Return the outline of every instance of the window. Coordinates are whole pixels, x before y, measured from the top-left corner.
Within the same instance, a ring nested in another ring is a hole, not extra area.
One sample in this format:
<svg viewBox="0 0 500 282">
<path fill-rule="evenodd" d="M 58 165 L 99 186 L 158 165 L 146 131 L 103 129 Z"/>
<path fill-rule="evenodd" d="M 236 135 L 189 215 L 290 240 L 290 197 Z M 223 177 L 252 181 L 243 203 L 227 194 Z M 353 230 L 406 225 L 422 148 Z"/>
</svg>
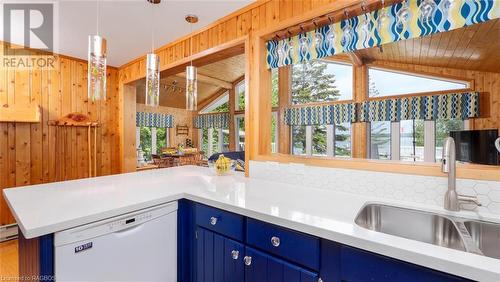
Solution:
<svg viewBox="0 0 500 282">
<path fill-rule="evenodd" d="M 351 155 L 351 124 L 349 123 L 341 123 L 343 124 L 335 125 L 335 132 L 334 136 L 335 144 L 334 146 L 335 150 L 335 156 L 342 157 L 350 157 Z"/>
<path fill-rule="evenodd" d="M 404 161 L 424 161 L 424 120 L 404 120 L 400 122 L 400 159 Z"/>
<path fill-rule="evenodd" d="M 237 84 L 235 88 L 235 96 L 236 94 L 235 101 L 235 110 L 238 111 L 244 111 L 245 109 L 245 82 L 243 79 L 243 81 Z"/>
<path fill-rule="evenodd" d="M 371 122 L 370 134 L 371 136 L 370 143 L 370 158 L 375 159 L 391 159 L 391 123 L 387 121 L 383 121 L 379 122 Z"/>
<path fill-rule="evenodd" d="M 292 154 L 297 155 L 305 155 L 306 153 L 306 126 L 292 126 L 291 129 L 291 134 Z"/>
<path fill-rule="evenodd" d="M 236 139 L 235 137 L 236 143 L 236 150 L 239 151 L 244 151 L 245 149 L 245 120 L 244 115 L 239 115 L 235 116 L 235 127 Z"/>
<path fill-rule="evenodd" d="M 272 107 L 278 107 L 279 105 L 279 81 L 278 70 L 276 67 L 275 69 L 271 69 L 271 88 L 272 86 L 271 93 Z"/>
<path fill-rule="evenodd" d="M 326 156 L 327 154 L 327 126 L 325 125 L 314 125 L 316 126 L 312 126 L 312 154 L 316 156 Z"/>
<path fill-rule="evenodd" d="M 449 136 L 450 131 L 457 131 L 465 129 L 465 122 L 461 120 L 447 119 L 443 119 L 435 121 L 435 157 L 437 162 L 440 162 L 442 158 L 443 143 L 445 138 Z"/>
<path fill-rule="evenodd" d="M 209 149 L 209 145 L 208 130 L 209 132 L 208 128 L 202 128 L 204 129 L 200 129 L 200 135 L 201 141 L 200 139 L 201 151 L 202 151 L 206 153 L 206 156 L 208 156 L 209 152 L 208 147 Z"/>
<path fill-rule="evenodd" d="M 335 157 L 351 157 L 351 123 L 343 123 L 338 125 L 325 125 L 303 126 L 291 126 L 292 154 L 297 155 L 307 155 Z"/>
<path fill-rule="evenodd" d="M 460 120 L 443 120 L 434 121 L 412 120 L 405 120 L 398 122 L 372 122 L 370 132 L 370 158 L 375 159 L 384 159 L 410 161 L 440 162 L 442 157 L 443 140 L 448 137 L 450 131 L 459 130 L 463 130 L 467 128 L 467 122 Z"/>
<path fill-rule="evenodd" d="M 315 102 L 325 102 L 343 100 L 352 100 L 353 73 L 351 65 L 322 60 L 312 60 L 305 63 L 292 65 L 291 104 L 305 104 Z"/>
<path fill-rule="evenodd" d="M 212 113 L 229 112 L 229 93 L 227 90 L 225 93 L 204 108 L 199 111 L 201 113 Z"/>
<path fill-rule="evenodd" d="M 136 141 L 139 146 L 144 153 L 144 157 L 146 161 L 151 161 L 153 154 L 161 154 L 162 149 L 169 146 L 169 128 L 161 128 L 141 126 L 142 127 L 137 127 L 136 137 Z"/>
<path fill-rule="evenodd" d="M 377 68 L 369 68 L 369 97 L 380 97 L 418 93 L 432 92 L 437 91 L 446 90 L 465 89 L 469 88 L 469 83 L 465 81 L 461 81 L 421 75 Z"/>
<path fill-rule="evenodd" d="M 276 112 L 272 112 L 272 118 L 271 123 L 272 121 L 271 128 L 271 152 L 273 153 L 277 153 L 278 151 L 278 127 L 277 123 L 278 119 L 278 113 Z"/>
</svg>

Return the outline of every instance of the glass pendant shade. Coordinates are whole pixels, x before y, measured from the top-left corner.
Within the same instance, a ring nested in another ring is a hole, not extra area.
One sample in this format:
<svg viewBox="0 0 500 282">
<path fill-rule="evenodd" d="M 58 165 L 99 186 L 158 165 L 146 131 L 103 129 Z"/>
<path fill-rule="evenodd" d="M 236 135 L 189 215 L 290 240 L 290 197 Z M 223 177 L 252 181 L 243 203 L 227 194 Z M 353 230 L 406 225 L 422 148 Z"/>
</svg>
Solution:
<svg viewBox="0 0 500 282">
<path fill-rule="evenodd" d="M 106 100 L 106 82 L 107 52 L 106 39 L 98 35 L 89 35 L 88 56 L 88 98 L 93 102 L 97 100 Z"/>
<path fill-rule="evenodd" d="M 159 106 L 160 82 L 159 64 L 160 64 L 159 56 L 153 53 L 149 53 L 147 56 L 147 62 L 146 85 L 146 96 L 145 103 L 146 105 L 155 107 Z"/>
<path fill-rule="evenodd" d="M 192 66 L 187 66 L 186 69 L 186 109 L 190 111 L 196 111 L 197 109 L 197 72 L 196 67 Z"/>
</svg>

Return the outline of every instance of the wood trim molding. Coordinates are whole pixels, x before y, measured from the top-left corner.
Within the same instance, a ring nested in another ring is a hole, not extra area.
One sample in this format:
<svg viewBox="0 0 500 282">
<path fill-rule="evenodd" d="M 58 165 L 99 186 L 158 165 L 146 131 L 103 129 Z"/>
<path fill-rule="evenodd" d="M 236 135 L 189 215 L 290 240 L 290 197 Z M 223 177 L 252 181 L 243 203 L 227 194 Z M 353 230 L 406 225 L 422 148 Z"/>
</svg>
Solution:
<svg viewBox="0 0 500 282">
<path fill-rule="evenodd" d="M 301 163 L 306 165 L 315 166 L 337 168 L 362 170 L 382 172 L 418 175 L 446 177 L 446 174 L 441 172 L 439 163 L 421 163 L 397 161 L 387 161 L 353 158 L 331 158 L 308 156 L 304 156 L 277 154 L 270 155 L 258 155 L 252 160 L 261 161 L 269 161 L 285 163 Z M 476 179 L 500 181 L 500 167 L 483 165 L 469 164 L 457 164 L 457 178 L 470 179 Z"/>
</svg>

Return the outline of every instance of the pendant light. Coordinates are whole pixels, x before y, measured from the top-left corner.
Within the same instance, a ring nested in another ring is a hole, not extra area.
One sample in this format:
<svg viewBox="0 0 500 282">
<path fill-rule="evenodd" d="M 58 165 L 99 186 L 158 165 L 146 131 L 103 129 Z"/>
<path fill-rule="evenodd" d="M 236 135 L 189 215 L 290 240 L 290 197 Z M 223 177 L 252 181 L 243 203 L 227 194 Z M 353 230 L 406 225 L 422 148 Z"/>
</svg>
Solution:
<svg viewBox="0 0 500 282">
<path fill-rule="evenodd" d="M 191 111 L 197 111 L 197 69 L 193 66 L 192 61 L 192 25 L 198 22 L 198 17 L 195 15 L 188 15 L 184 18 L 190 25 L 191 29 L 190 40 L 190 56 L 191 58 L 190 65 L 186 67 L 186 110 Z"/>
<path fill-rule="evenodd" d="M 162 0 L 146 0 L 152 5 L 152 9 L 151 22 L 152 20 L 151 29 L 151 38 L 152 42 L 151 53 L 147 53 L 147 59 L 146 66 L 147 70 L 146 74 L 145 97 L 145 104 L 149 106 L 158 107 L 159 105 L 160 83 L 160 76 L 159 67 L 160 61 L 159 56 L 154 53 L 154 13 L 153 4 L 159 4 Z"/>
<path fill-rule="evenodd" d="M 105 39 L 99 35 L 99 0 L 97 0 L 96 25 L 97 30 L 96 35 L 89 35 L 88 44 L 88 99 L 94 102 L 98 100 L 106 100 L 106 80 L 107 52 L 106 39 Z"/>
</svg>

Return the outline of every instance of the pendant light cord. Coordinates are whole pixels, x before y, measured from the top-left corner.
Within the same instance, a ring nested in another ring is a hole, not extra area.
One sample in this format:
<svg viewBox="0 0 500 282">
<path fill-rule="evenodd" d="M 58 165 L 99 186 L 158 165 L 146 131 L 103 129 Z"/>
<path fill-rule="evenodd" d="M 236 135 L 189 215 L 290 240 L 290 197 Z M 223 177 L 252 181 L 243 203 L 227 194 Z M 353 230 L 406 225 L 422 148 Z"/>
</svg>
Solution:
<svg viewBox="0 0 500 282">
<path fill-rule="evenodd" d="M 192 32 L 193 29 L 192 28 L 193 23 L 190 23 L 190 57 L 191 57 L 190 61 L 190 65 L 193 66 L 193 62 L 192 57 L 193 53 L 192 52 L 193 49 L 192 38 L 193 37 Z"/>
<path fill-rule="evenodd" d="M 151 3 L 151 42 L 152 44 L 151 49 L 151 53 L 154 53 L 154 6 L 155 5 Z"/>
<path fill-rule="evenodd" d="M 96 35 L 99 35 L 99 16 L 100 0 L 97 0 L 96 7 L 97 11 L 96 12 L 96 17 L 97 17 L 96 21 L 96 25 L 97 33 Z"/>
</svg>

